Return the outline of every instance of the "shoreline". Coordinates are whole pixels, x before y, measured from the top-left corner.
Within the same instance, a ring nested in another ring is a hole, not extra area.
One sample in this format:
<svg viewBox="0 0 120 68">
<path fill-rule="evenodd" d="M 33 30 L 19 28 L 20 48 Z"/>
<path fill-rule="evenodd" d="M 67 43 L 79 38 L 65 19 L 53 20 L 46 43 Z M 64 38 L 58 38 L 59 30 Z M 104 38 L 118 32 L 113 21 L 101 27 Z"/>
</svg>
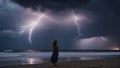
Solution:
<svg viewBox="0 0 120 68">
<path fill-rule="evenodd" d="M 120 58 L 118 57 L 116 58 L 111 58 L 105 59 L 91 60 L 82 60 L 78 61 L 66 62 L 59 62 L 57 67 L 54 67 L 52 63 L 46 63 L 36 64 L 32 64 L 18 65 L 12 65 L 4 66 L 0 66 L 0 68 L 120 68 L 120 63 L 119 65 L 120 61 Z"/>
<path fill-rule="evenodd" d="M 4 50 L 0 50 L 0 52 L 12 53 L 15 52 L 13 53 L 20 52 L 52 52 L 52 50 L 32 50 L 34 49 L 30 50 L 32 49 L 24 50 L 19 50 L 11 49 L 8 49 Z M 59 50 L 59 52 L 120 52 L 120 50 Z"/>
</svg>

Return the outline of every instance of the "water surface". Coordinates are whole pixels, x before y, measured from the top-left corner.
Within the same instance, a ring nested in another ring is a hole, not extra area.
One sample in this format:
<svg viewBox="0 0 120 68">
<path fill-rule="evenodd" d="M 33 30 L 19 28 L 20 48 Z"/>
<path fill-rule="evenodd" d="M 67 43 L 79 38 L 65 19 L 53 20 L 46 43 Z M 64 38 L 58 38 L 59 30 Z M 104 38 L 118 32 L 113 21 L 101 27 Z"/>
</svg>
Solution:
<svg viewBox="0 0 120 68">
<path fill-rule="evenodd" d="M 52 52 L 12 52 L 8 53 L 4 52 L 1 52 L 0 55 L 0 66 L 9 65 L 24 64 L 34 64 L 43 63 L 50 62 L 50 58 L 52 54 Z M 120 56 L 120 52 L 59 52 L 59 62 L 68 62 L 72 61 L 87 60 L 91 60 L 102 59 L 114 57 Z"/>
</svg>

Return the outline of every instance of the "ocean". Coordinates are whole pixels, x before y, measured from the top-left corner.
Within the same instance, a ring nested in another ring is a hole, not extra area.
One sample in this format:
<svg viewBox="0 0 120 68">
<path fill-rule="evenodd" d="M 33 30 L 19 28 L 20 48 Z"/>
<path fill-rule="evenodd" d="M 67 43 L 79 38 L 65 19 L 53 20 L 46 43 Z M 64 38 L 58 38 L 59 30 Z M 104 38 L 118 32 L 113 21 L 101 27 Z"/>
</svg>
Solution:
<svg viewBox="0 0 120 68">
<path fill-rule="evenodd" d="M 50 62 L 50 60 L 52 53 L 51 51 L 34 51 L 32 50 L 20 52 L 14 52 L 9 50 L 7 51 L 0 52 L 0 66 L 13 65 L 17 65 L 32 64 L 45 63 Z M 59 52 L 59 60 L 57 61 L 62 62 L 68 62 L 73 61 L 86 60 L 90 60 L 103 59 L 115 57 L 119 57 L 120 56 L 120 52 L 119 51 L 117 52 L 94 52 L 96 51 L 92 52 L 88 52 L 90 51 L 85 52 L 83 51 L 84 52 L 74 51 L 67 51 L 65 52 Z"/>
</svg>

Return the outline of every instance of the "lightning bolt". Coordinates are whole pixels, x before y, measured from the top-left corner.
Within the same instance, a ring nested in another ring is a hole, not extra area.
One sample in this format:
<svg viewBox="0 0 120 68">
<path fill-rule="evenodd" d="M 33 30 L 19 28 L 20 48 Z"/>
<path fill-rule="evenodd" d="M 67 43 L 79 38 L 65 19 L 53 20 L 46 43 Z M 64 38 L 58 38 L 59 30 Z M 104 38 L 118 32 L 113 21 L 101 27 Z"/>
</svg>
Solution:
<svg viewBox="0 0 120 68">
<path fill-rule="evenodd" d="M 72 17 L 73 15 L 74 22 L 77 28 L 77 32 L 79 35 L 80 31 L 79 33 L 80 29 L 79 24 L 78 23 L 80 19 L 79 15 L 78 17 L 73 11 L 72 13 Z"/>
<path fill-rule="evenodd" d="M 29 34 L 29 38 L 28 39 L 30 43 L 31 44 L 32 44 L 31 37 L 32 37 L 32 33 L 35 27 L 39 24 L 40 20 L 44 17 L 44 14 L 42 14 L 37 18 L 39 19 L 35 19 L 37 20 L 33 22 L 29 25 L 30 27 Z"/>
<path fill-rule="evenodd" d="M 36 20 L 30 23 L 30 25 L 28 25 L 29 29 L 29 36 L 28 41 L 29 39 L 30 44 L 32 44 L 31 37 L 32 39 L 32 33 L 35 28 L 38 24 L 43 23 L 43 19 L 49 20 L 48 19 L 55 22 L 56 24 L 57 22 L 57 21 L 47 15 L 43 13 L 41 13 Z"/>
</svg>

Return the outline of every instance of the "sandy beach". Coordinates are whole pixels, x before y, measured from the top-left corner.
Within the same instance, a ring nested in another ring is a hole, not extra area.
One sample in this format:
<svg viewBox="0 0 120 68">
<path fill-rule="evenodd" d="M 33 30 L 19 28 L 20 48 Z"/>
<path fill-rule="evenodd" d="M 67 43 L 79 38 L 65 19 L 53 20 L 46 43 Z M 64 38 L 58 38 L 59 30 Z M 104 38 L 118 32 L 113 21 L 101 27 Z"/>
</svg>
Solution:
<svg viewBox="0 0 120 68">
<path fill-rule="evenodd" d="M 55 67 L 50 63 L 35 64 L 31 64 L 30 66 L 30 64 L 24 65 L 16 65 L 4 66 L 0 66 L 0 68 L 120 68 L 120 58 L 110 58 L 108 59 L 91 60 L 85 60 L 70 62 L 62 62 L 58 63 L 58 65 L 59 66 Z"/>
</svg>

